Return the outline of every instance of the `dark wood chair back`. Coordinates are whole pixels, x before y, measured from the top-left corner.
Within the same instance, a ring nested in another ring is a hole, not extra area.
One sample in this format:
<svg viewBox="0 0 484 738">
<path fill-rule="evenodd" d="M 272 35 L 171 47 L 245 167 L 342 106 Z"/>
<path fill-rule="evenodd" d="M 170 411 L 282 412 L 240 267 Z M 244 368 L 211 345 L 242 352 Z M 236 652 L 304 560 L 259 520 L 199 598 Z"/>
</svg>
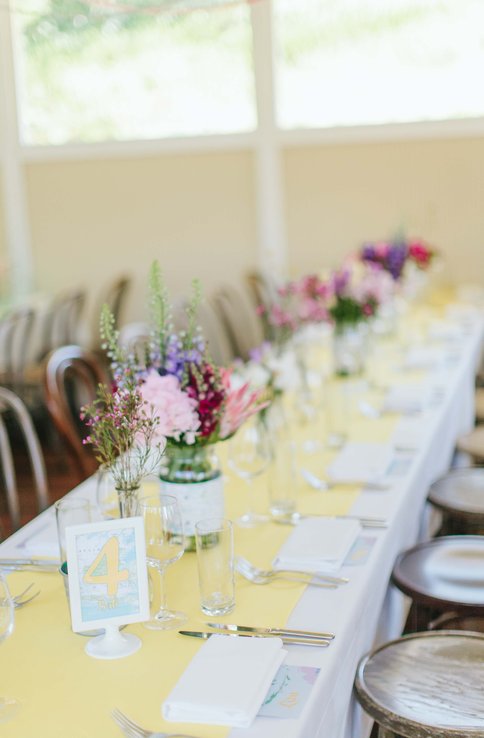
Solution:
<svg viewBox="0 0 484 738">
<path fill-rule="evenodd" d="M 48 356 L 45 368 L 44 383 L 46 404 L 54 425 L 67 447 L 77 468 L 80 478 L 83 479 L 93 473 L 97 465 L 89 448 L 83 444 L 83 438 L 86 434 L 79 417 L 81 406 L 92 401 L 96 395 L 98 384 L 109 384 L 110 380 L 105 369 L 95 354 L 75 345 L 70 345 L 56 349 Z"/>
</svg>

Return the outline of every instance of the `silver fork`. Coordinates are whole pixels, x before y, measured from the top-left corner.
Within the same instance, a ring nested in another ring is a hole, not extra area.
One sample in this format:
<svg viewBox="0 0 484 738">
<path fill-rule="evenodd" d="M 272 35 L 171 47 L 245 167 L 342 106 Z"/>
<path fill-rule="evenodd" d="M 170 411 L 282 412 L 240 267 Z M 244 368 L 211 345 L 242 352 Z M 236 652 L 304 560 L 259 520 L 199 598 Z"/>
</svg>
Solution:
<svg viewBox="0 0 484 738">
<path fill-rule="evenodd" d="M 128 738 L 196 738 L 196 736 L 190 736 L 185 734 L 157 732 L 150 731 L 142 727 L 129 718 L 121 711 L 115 707 L 111 714 L 112 718 Z"/>
<path fill-rule="evenodd" d="M 36 591 L 28 597 L 26 596 L 30 591 L 34 585 L 32 582 L 27 588 L 17 595 L 13 596 L 12 599 L 15 608 L 17 609 L 22 607 L 26 605 L 34 599 L 40 594 L 40 590 Z"/>
<path fill-rule="evenodd" d="M 242 557 L 238 556 L 235 561 L 236 569 L 242 576 L 257 584 L 264 584 L 277 579 L 282 579 L 302 582 L 314 586 L 326 588 L 336 588 L 339 584 L 343 584 L 349 581 L 347 578 L 339 577 L 333 577 L 316 573 L 303 571 L 264 569 L 257 568 L 247 560 Z"/>
</svg>

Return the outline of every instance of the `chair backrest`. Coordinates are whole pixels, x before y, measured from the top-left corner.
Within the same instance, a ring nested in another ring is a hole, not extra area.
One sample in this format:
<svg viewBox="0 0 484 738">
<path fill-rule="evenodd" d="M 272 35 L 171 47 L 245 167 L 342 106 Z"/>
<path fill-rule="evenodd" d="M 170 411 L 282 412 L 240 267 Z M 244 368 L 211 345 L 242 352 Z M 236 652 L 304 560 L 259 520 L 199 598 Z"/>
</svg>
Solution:
<svg viewBox="0 0 484 738">
<path fill-rule="evenodd" d="M 146 355 L 151 340 L 149 324 L 142 322 L 132 322 L 124 325 L 119 332 L 119 342 L 123 349 L 129 354 L 133 355 L 136 363 L 139 367 L 146 367 Z"/>
<path fill-rule="evenodd" d="M 241 290 L 229 285 L 225 285 L 218 290 L 213 299 L 218 314 L 224 325 L 231 342 L 234 355 L 244 360 L 249 359 L 251 350 L 260 345 L 264 340 L 264 335 L 262 324 L 257 315 L 254 307 L 247 296 Z"/>
<path fill-rule="evenodd" d="M 0 342 L 2 354 L 3 370 L 3 376 L 4 382 L 14 389 L 23 384 L 24 373 L 28 360 L 35 317 L 35 313 L 33 309 L 26 307 L 15 310 L 9 314 L 0 322 Z"/>
<path fill-rule="evenodd" d="M 268 307 L 274 303 L 277 299 L 277 283 L 271 276 L 258 270 L 252 270 L 246 274 L 246 282 L 253 300 L 256 306 L 262 305 L 263 306 Z"/>
<path fill-rule="evenodd" d="M 45 398 L 47 407 L 54 424 L 61 437 L 65 442 L 78 470 L 80 478 L 83 479 L 93 473 L 97 465 L 90 451 L 83 443 L 83 429 L 79 416 L 81 406 L 92 401 L 95 397 L 99 383 L 109 385 L 110 380 L 103 366 L 96 355 L 76 345 L 59 347 L 49 355 L 46 362 L 44 380 Z"/>
<path fill-rule="evenodd" d="M 76 290 L 58 296 L 52 303 L 44 319 L 42 349 L 40 358 L 43 359 L 51 351 L 59 347 L 76 344 L 79 339 L 78 333 L 79 329 L 80 319 L 86 300 L 85 292 L 80 290 Z"/>
<path fill-rule="evenodd" d="M 21 432 L 24 439 L 32 470 L 39 513 L 49 505 L 46 473 L 42 451 L 30 414 L 21 399 L 9 389 L 0 386 L 0 459 L 7 497 L 7 505 L 13 528 L 17 529 L 20 525 L 21 520 L 20 513 L 20 507 L 12 449 L 5 420 L 7 416 L 14 418 Z"/>
</svg>

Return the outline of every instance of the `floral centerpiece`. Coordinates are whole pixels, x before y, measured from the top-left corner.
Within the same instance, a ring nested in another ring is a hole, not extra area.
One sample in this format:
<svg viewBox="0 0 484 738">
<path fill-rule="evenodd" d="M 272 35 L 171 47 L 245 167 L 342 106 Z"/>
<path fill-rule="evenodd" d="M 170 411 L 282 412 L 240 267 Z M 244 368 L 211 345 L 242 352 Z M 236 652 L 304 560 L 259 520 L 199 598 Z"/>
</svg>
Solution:
<svg viewBox="0 0 484 738">
<path fill-rule="evenodd" d="M 200 518 L 223 514 L 223 496 L 222 479 L 214 451 L 215 444 L 231 437 L 248 418 L 263 408 L 267 402 L 263 391 L 250 388 L 248 381 L 236 387 L 232 381 L 232 371 L 215 365 L 209 355 L 208 348 L 196 318 L 200 295 L 199 285 L 195 282 L 193 297 L 187 309 L 187 327 L 182 330 L 175 330 L 168 295 L 162 280 L 159 266 L 155 261 L 150 272 L 150 295 L 151 337 L 142 356 L 127 354 L 120 344 L 112 317 L 106 307 L 103 313 L 102 333 L 111 363 L 116 384 L 122 388 L 127 383 L 135 382 L 144 407 L 158 420 L 152 432 L 154 439 L 167 444 L 161 467 L 161 476 L 165 492 L 177 496 L 181 507 L 185 533 L 191 549 L 194 543 L 195 524 Z"/>
<path fill-rule="evenodd" d="M 334 327 L 333 340 L 334 368 L 337 375 L 343 376 L 359 373 L 363 370 L 366 350 L 367 321 L 375 316 L 380 305 L 384 304 L 389 296 L 388 278 L 379 267 L 370 267 L 359 274 L 356 268 L 345 267 L 333 273 L 328 284 L 327 310 Z"/>
<path fill-rule="evenodd" d="M 425 271 L 430 267 L 437 255 L 437 251 L 422 240 L 413 238 L 407 240 L 401 238 L 391 241 L 384 241 L 363 244 L 360 253 L 360 257 L 363 262 L 380 266 L 389 273 L 396 282 L 405 277 L 406 265 L 413 264 L 420 270 Z"/>
<path fill-rule="evenodd" d="M 156 471 L 159 466 L 165 443 L 158 433 L 159 419 L 147 405 L 142 396 L 138 383 L 129 375 L 121 385 L 113 389 L 103 385 L 99 386 L 96 398 L 93 403 L 82 408 L 81 419 L 85 421 L 89 433 L 82 443 L 92 446 L 95 457 L 102 468 L 110 470 L 117 491 L 121 518 L 135 513 L 136 494 L 143 477 Z"/>
</svg>

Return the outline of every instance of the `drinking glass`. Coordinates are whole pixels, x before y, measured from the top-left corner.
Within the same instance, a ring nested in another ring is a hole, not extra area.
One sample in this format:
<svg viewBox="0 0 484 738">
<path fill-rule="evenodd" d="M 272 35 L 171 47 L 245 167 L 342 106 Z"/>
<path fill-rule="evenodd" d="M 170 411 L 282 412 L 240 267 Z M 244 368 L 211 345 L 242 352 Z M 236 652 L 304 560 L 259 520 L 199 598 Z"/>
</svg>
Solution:
<svg viewBox="0 0 484 738">
<path fill-rule="evenodd" d="M 14 605 L 5 579 L 0 572 L 0 642 L 4 641 L 12 633 L 14 626 Z M 0 697 L 0 722 L 4 722 L 12 717 L 18 708 L 18 701 L 12 698 Z"/>
<path fill-rule="evenodd" d="M 217 517 L 199 521 L 195 526 L 198 570 L 202 612 L 210 616 L 218 616 L 231 612 L 235 605 L 233 528 L 230 520 Z"/>
<path fill-rule="evenodd" d="M 238 525 L 244 527 L 253 527 L 266 518 L 253 512 L 252 498 L 253 480 L 266 470 L 271 460 L 271 449 L 268 434 L 264 425 L 257 416 L 252 416 L 236 434 L 231 442 L 228 459 L 229 466 L 234 470 L 237 475 L 247 483 L 248 489 L 248 510 L 236 520 Z"/>
<path fill-rule="evenodd" d="M 92 518 L 91 503 L 87 498 L 82 498 L 74 496 L 68 496 L 54 503 L 56 518 L 61 564 L 67 560 L 66 550 L 66 529 L 71 526 L 91 522 Z"/>
<path fill-rule="evenodd" d="M 115 519 L 120 517 L 119 500 L 114 478 L 110 469 L 106 467 L 100 467 L 96 473 L 96 500 L 99 513 L 103 519 Z"/>
<path fill-rule="evenodd" d="M 178 628 L 186 621 L 187 617 L 185 613 L 166 609 L 166 597 L 164 585 L 164 575 L 167 567 L 178 560 L 184 553 L 184 540 L 181 513 L 177 500 L 172 496 L 158 494 L 143 497 L 138 500 L 138 514 L 143 517 L 145 529 L 146 551 L 149 571 L 153 570 L 158 572 L 159 596 L 160 605 L 158 610 L 149 621 L 143 624 L 149 629 L 162 630 Z M 150 577 L 152 588 L 156 583 Z"/>
</svg>

